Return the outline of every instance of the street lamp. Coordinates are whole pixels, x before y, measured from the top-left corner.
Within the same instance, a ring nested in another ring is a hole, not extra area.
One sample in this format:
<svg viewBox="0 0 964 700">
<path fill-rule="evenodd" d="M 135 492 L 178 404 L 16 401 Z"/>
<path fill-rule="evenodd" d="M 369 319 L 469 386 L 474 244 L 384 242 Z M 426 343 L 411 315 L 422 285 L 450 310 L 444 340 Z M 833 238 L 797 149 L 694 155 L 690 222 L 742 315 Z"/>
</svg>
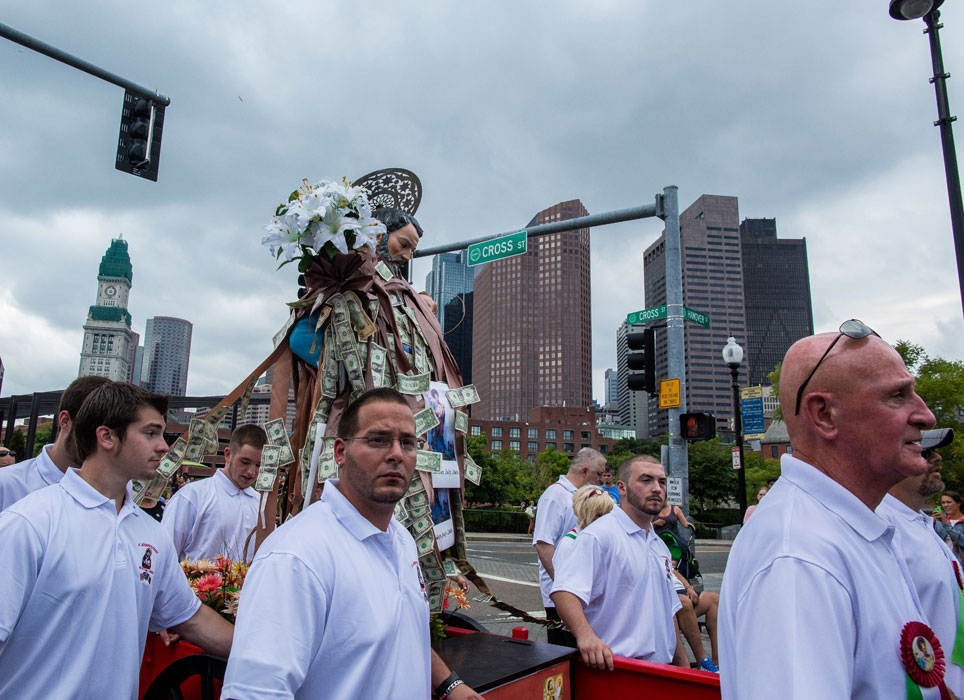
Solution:
<svg viewBox="0 0 964 700">
<path fill-rule="evenodd" d="M 746 486 L 745 481 L 742 419 L 740 407 L 740 390 L 738 378 L 738 374 L 744 355 L 742 347 L 737 344 L 734 337 L 729 337 L 726 345 L 722 351 L 723 360 L 730 369 L 732 381 L 734 427 L 739 459 L 739 466 L 737 471 L 738 481 L 738 500 L 740 511 L 741 523 L 747 509 L 746 498 Z"/>
<path fill-rule="evenodd" d="M 964 305 L 964 204 L 962 200 L 960 179 L 951 123 L 957 119 L 950 115 L 946 85 L 946 80 L 951 75 L 944 70 L 939 35 L 939 30 L 943 25 L 938 22 L 940 14 L 937 8 L 942 4 L 944 0 L 890 0 L 889 14 L 896 20 L 907 20 L 923 18 L 926 26 L 925 32 L 929 37 L 933 70 L 934 75 L 929 81 L 935 85 L 939 120 L 933 123 L 940 129 L 951 218 L 952 230 L 955 247 L 962 301 Z"/>
</svg>

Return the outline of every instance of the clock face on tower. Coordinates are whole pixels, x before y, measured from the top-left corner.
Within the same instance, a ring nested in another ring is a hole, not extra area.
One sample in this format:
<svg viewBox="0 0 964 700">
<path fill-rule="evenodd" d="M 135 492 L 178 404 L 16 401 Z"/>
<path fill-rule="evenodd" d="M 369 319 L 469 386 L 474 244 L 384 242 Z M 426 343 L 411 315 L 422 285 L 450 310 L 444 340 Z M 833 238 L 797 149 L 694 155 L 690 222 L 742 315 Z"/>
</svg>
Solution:
<svg viewBox="0 0 964 700">
<path fill-rule="evenodd" d="M 117 289 L 114 285 L 108 285 L 105 289 L 105 293 L 107 297 L 112 298 L 116 295 Z"/>
</svg>

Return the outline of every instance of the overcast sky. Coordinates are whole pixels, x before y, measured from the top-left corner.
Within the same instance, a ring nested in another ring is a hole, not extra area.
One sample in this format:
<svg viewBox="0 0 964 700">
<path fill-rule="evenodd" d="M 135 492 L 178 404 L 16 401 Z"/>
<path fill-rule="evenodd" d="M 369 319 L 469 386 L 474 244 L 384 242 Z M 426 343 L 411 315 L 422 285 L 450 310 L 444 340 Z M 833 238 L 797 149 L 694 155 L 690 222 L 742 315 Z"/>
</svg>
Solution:
<svg viewBox="0 0 964 700">
<path fill-rule="evenodd" d="M 648 203 L 667 185 L 678 185 L 681 210 L 703 193 L 739 196 L 740 218 L 775 217 L 781 238 L 807 237 L 815 327 L 824 332 L 855 316 L 892 342 L 905 337 L 948 359 L 964 359 L 964 316 L 957 276 L 928 48 L 922 21 L 898 22 L 888 17 L 887 0 L 815 0 L 806 3 L 615 0 L 475 3 L 438 1 L 141 3 L 32 1 L 7 5 L 0 22 L 169 96 L 157 184 L 113 169 L 123 90 L 0 38 L 0 355 L 6 368 L 2 396 L 62 388 L 77 375 L 86 312 L 95 299 L 98 262 L 115 236 L 128 239 L 134 274 L 129 307 L 137 333 L 152 315 L 182 316 L 194 324 L 188 394 L 218 394 L 230 390 L 267 355 L 297 288 L 291 267 L 279 271 L 259 238 L 272 211 L 302 179 L 354 177 L 382 167 L 404 167 L 417 172 L 425 189 L 419 214 L 428 246 L 523 227 L 538 210 L 578 197 L 592 214 Z M 628 312 L 643 308 L 642 252 L 661 232 L 661 221 L 650 219 L 592 230 L 593 397 L 603 400 L 603 372 L 615 364 L 615 331 Z M 964 113 L 964 2 L 947 2 L 942 35 L 952 114 Z M 431 263 L 421 258 L 415 265 L 415 286 L 421 290 Z"/>
</svg>

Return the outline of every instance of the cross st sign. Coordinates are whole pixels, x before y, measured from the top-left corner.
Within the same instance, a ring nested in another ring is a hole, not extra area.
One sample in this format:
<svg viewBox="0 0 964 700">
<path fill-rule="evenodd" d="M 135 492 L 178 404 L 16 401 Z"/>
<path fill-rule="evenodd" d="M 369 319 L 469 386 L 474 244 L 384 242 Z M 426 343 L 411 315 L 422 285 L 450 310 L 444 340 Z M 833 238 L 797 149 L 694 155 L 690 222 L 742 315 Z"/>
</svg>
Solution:
<svg viewBox="0 0 964 700">
<path fill-rule="evenodd" d="M 516 233 L 471 245 L 467 249 L 468 260 L 467 265 L 472 266 L 527 253 L 527 231 L 521 231 Z"/>
</svg>

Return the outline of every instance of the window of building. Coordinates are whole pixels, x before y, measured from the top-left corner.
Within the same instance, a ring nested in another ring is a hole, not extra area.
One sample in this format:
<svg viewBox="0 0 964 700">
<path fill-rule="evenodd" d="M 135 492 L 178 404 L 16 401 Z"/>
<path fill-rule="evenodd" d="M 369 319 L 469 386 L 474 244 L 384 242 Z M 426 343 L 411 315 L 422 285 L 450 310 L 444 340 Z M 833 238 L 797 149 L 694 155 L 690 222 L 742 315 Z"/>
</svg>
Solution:
<svg viewBox="0 0 964 700">
<path fill-rule="evenodd" d="M 529 452 L 538 452 L 539 448 L 538 446 L 538 442 L 534 441 L 529 441 L 527 444 L 527 448 Z"/>
<path fill-rule="evenodd" d="M 518 452 L 520 449 L 520 441 L 516 440 L 510 440 L 509 443 L 509 448 Z"/>
<path fill-rule="evenodd" d="M 563 451 L 569 453 L 573 452 L 574 450 L 574 444 L 572 443 L 567 442 L 563 444 Z"/>
<path fill-rule="evenodd" d="M 563 433 L 563 439 L 566 440 L 572 440 L 574 436 L 574 432 L 571 430 L 564 430 Z"/>
<path fill-rule="evenodd" d="M 590 431 L 584 431 L 586 430 L 582 431 L 581 432 L 581 440 L 586 441 L 587 441 L 591 440 L 591 436 Z"/>
<path fill-rule="evenodd" d="M 599 447 L 599 452 L 602 454 L 606 454 L 608 451 L 608 445 L 604 444 L 600 444 Z"/>
<path fill-rule="evenodd" d="M 771 446 L 771 457 L 774 458 L 778 457 L 779 451 L 778 447 L 774 445 L 775 446 Z"/>
<path fill-rule="evenodd" d="M 555 440 L 557 436 L 556 435 L 556 430 L 554 429 L 546 429 L 546 438 L 550 440 Z"/>
<path fill-rule="evenodd" d="M 787 445 L 785 452 L 787 454 L 792 454 L 792 445 Z"/>
<path fill-rule="evenodd" d="M 491 435 L 494 437 L 502 437 L 503 433 L 503 430 L 501 426 L 493 426 L 491 430 Z"/>
<path fill-rule="evenodd" d="M 521 428 L 515 427 L 509 427 L 509 438 L 517 438 L 521 437 Z"/>
<path fill-rule="evenodd" d="M 555 450 L 556 448 L 556 443 L 554 442 L 547 442 L 546 445 L 546 449 L 549 450 Z"/>
<path fill-rule="evenodd" d="M 481 434 L 481 430 L 479 425 L 472 425 L 470 429 L 470 434 L 473 436 L 477 436 Z"/>
<path fill-rule="evenodd" d="M 539 431 L 538 428 L 528 428 L 528 435 L 527 435 L 529 439 L 538 439 L 539 435 Z"/>
<path fill-rule="evenodd" d="M 492 452 L 499 452 L 503 449 L 503 445 L 502 440 L 492 440 L 491 443 L 491 448 L 490 448 Z"/>
</svg>

